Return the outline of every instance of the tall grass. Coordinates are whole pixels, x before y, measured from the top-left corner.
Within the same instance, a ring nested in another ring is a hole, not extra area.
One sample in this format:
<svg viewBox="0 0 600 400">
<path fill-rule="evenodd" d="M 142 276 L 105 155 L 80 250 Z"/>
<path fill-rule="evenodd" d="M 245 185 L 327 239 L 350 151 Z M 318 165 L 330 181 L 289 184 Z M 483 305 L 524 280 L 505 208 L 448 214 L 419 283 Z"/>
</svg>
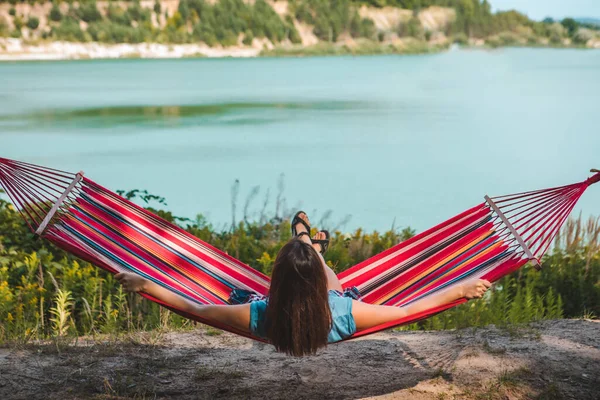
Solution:
<svg viewBox="0 0 600 400">
<path fill-rule="evenodd" d="M 119 334 L 134 331 L 190 327 L 189 321 L 138 296 L 124 293 L 111 275 L 68 254 L 31 234 L 12 205 L 0 198 L 0 342 L 29 340 L 72 335 Z M 541 273 L 528 266 L 500 280 L 483 300 L 468 303 L 403 329 L 446 329 L 493 324 L 510 325 L 551 318 L 572 317 L 592 317 L 600 315 L 600 224 L 598 218 L 583 222 L 580 218 L 568 221 L 556 241 L 555 248 L 544 259 Z M 272 215 L 267 212 L 268 194 L 256 213 L 251 212 L 251 199 L 245 202 L 240 220 L 234 220 L 231 227 L 215 228 L 200 215 L 194 221 L 176 217 L 164 210 L 150 209 L 169 220 L 178 223 L 189 232 L 244 261 L 266 274 L 270 273 L 277 252 L 290 237 L 289 215 L 292 211 L 286 207 L 281 183 Z M 346 234 L 330 218 L 330 213 L 324 213 L 319 223 L 327 225 L 334 233 L 327 257 L 328 263 L 335 271 L 339 272 L 414 235 L 414 231 L 408 228 L 401 230 L 393 228 L 386 232 L 364 232 L 361 228 Z M 144 195 L 148 193 L 132 191 L 129 196 Z M 154 197 L 159 206 L 164 205 L 164 199 Z M 252 198 L 257 199 L 257 193 L 253 190 Z"/>
</svg>

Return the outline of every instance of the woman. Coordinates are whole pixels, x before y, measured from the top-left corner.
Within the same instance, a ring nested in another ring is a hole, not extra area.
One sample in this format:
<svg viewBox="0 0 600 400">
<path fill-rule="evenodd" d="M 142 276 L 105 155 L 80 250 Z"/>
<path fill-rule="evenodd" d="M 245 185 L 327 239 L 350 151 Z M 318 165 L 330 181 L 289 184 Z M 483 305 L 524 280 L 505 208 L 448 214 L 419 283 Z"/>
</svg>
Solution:
<svg viewBox="0 0 600 400">
<path fill-rule="evenodd" d="M 279 252 L 274 263 L 268 299 L 239 305 L 199 305 L 144 278 L 130 273 L 121 273 L 114 276 L 128 292 L 144 292 L 182 311 L 223 324 L 268 340 L 279 351 L 295 356 L 314 354 L 320 348 L 348 337 L 356 332 L 395 320 L 463 298 L 471 299 L 482 297 L 491 284 L 485 280 L 474 279 L 454 286 L 402 307 L 374 305 L 361 302 L 342 295 L 342 287 L 336 275 L 326 264 L 321 254 L 326 250 L 329 236 L 326 231 L 318 232 L 311 241 L 309 219 L 305 213 L 299 211 L 291 223 L 294 236 Z"/>
</svg>

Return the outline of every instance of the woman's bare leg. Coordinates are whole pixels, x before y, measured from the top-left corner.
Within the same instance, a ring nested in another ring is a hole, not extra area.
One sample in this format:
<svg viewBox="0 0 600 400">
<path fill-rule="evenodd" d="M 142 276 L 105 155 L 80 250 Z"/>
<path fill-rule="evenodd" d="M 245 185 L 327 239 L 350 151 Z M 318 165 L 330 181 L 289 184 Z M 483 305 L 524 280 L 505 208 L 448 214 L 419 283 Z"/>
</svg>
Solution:
<svg viewBox="0 0 600 400">
<path fill-rule="evenodd" d="M 342 292 L 343 290 L 342 286 L 336 274 L 326 263 L 323 256 L 320 254 L 321 246 L 320 244 L 313 244 L 313 246 L 319 255 L 321 259 L 324 270 L 327 278 L 328 284 L 328 290 L 336 290 Z M 322 240 L 326 239 L 326 235 L 322 232 L 318 232 L 312 239 Z"/>
<path fill-rule="evenodd" d="M 299 238 L 306 243 L 311 244 L 319 254 L 327 278 L 328 290 L 334 290 L 343 291 L 341 284 L 337 276 L 333 270 L 327 265 L 323 257 L 320 253 L 321 247 L 319 244 L 313 244 L 308 235 L 303 235 Z M 307 231 L 303 224 L 297 223 L 296 230 L 298 233 Z M 307 215 L 303 213 L 298 216 L 302 219 L 310 226 L 310 222 Z M 317 239 L 325 239 L 326 237 L 323 232 L 319 232 L 312 238 Z"/>
</svg>

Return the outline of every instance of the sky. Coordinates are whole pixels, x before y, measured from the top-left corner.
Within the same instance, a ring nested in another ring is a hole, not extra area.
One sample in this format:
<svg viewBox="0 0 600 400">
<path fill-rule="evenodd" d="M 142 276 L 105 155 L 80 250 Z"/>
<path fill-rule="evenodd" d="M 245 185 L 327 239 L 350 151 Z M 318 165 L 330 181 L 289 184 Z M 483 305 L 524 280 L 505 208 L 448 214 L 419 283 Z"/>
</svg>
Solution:
<svg viewBox="0 0 600 400">
<path fill-rule="evenodd" d="M 526 14 L 531 18 L 537 20 L 541 20 L 548 16 L 556 19 L 560 19 L 566 17 L 585 17 L 600 18 L 600 0 L 489 0 L 494 10 L 504 10 L 515 9 Z"/>
</svg>

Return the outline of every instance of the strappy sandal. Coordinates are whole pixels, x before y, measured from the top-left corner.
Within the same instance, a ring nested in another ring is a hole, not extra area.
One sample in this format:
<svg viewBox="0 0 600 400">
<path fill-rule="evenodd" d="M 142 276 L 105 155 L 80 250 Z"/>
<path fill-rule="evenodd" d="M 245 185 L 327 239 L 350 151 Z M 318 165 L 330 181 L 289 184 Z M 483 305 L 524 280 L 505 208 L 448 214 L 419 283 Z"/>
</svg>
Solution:
<svg viewBox="0 0 600 400">
<path fill-rule="evenodd" d="M 330 233 L 326 230 L 321 230 L 320 232 L 324 233 L 326 238 L 324 239 L 311 239 L 312 243 L 315 244 L 319 244 L 321 247 L 320 254 L 324 255 L 328 249 L 330 241 Z"/>
<path fill-rule="evenodd" d="M 300 237 L 304 235 L 308 235 L 310 238 L 310 234 L 311 228 L 306 221 L 299 217 L 300 214 L 303 214 L 308 215 L 303 211 L 298 211 L 294 216 L 292 219 L 291 224 L 291 228 L 292 236 L 295 237 Z M 307 232 L 302 232 L 298 233 L 296 230 L 296 226 L 299 222 L 300 223 L 306 228 Z"/>
</svg>

